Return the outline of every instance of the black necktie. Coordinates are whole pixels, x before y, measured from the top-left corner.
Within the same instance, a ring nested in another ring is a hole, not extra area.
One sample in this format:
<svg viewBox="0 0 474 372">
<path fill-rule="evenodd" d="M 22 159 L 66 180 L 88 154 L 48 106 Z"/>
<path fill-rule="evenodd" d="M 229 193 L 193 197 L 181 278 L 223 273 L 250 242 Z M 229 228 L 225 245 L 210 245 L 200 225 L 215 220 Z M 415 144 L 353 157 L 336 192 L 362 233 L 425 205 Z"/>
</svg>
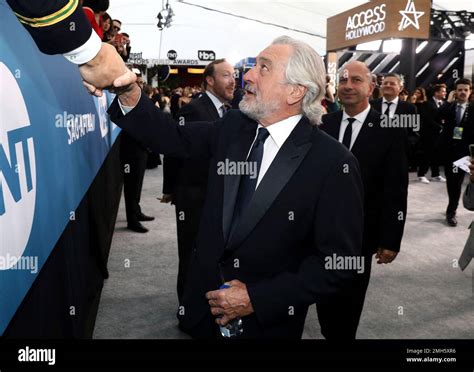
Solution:
<svg viewBox="0 0 474 372">
<path fill-rule="evenodd" d="M 462 116 L 462 112 L 463 106 L 459 104 L 456 107 L 456 125 L 459 126 L 462 120 L 463 114 Z"/>
<path fill-rule="evenodd" d="M 388 117 L 391 115 L 389 115 L 390 111 L 390 105 L 394 102 L 385 102 L 387 106 L 387 110 L 386 108 L 384 115 Z"/>
<path fill-rule="evenodd" d="M 347 118 L 347 119 L 349 123 L 345 129 L 342 143 L 349 149 L 350 149 L 351 140 L 352 136 L 352 126 L 353 122 L 357 119 L 353 118 Z"/>
<path fill-rule="evenodd" d="M 253 144 L 252 148 L 246 162 L 249 164 L 248 170 L 255 170 L 255 173 L 243 175 L 241 176 L 239 188 L 235 206 L 233 218 L 231 226 L 231 234 L 236 226 L 240 217 L 244 212 L 255 191 L 263 156 L 264 146 L 265 141 L 269 135 L 268 129 L 260 126 L 256 139 Z"/>
</svg>

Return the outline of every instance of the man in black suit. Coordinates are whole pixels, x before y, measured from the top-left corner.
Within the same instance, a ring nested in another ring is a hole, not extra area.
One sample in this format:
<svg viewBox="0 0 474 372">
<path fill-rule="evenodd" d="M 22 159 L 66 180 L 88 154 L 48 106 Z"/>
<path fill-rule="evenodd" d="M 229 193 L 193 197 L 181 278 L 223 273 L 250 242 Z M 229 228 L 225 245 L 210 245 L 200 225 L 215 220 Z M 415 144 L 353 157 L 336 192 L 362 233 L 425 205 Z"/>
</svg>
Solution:
<svg viewBox="0 0 474 372">
<path fill-rule="evenodd" d="M 174 90 L 174 91 L 171 96 L 170 103 L 170 107 L 171 115 L 176 119 L 178 111 L 179 111 L 179 100 L 182 96 L 183 92 L 183 88 L 179 87 Z"/>
<path fill-rule="evenodd" d="M 438 109 L 443 105 L 446 94 L 446 86 L 443 84 L 437 84 L 434 88 L 433 97 L 422 104 L 419 111 L 421 123 L 420 136 L 420 161 L 418 171 L 418 178 L 421 183 L 430 183 L 430 181 L 425 177 L 429 167 L 431 167 L 431 181 L 446 182 L 446 179 L 440 175 L 439 168 L 439 158 L 436 149 L 436 145 L 438 142 L 442 127 L 437 117 Z"/>
<path fill-rule="evenodd" d="M 192 245 L 196 237 L 198 230 L 206 193 L 209 167 L 210 163 L 210 157 L 182 159 L 165 156 L 164 161 L 164 170 L 163 193 L 167 195 L 172 194 L 176 210 L 179 264 L 178 281 L 177 286 L 178 298 L 181 299 L 184 287 L 186 271 L 192 249 Z M 192 125 L 192 122 L 201 121 L 215 122 L 223 116 L 233 98 L 235 83 L 233 66 L 224 59 L 218 59 L 207 65 L 203 75 L 202 87 L 204 92 L 200 97 L 183 106 L 177 114 L 178 125 Z M 161 200 L 166 200 L 165 195 Z"/>
<path fill-rule="evenodd" d="M 242 338 L 301 338 L 308 306 L 351 286 L 355 273 L 348 266 L 340 270 L 336 261 L 360 258 L 363 223 L 363 187 L 357 160 L 348 150 L 315 126 L 319 122 L 322 111 L 320 103 L 325 91 L 325 70 L 320 56 L 307 44 L 287 37 L 280 37 L 258 55 L 256 65 L 245 76 L 246 94 L 240 105 L 241 111 L 231 110 L 215 123 L 198 122 L 182 126 L 177 125 L 143 97 L 135 84 L 125 87 L 108 110 L 113 121 L 156 152 L 188 158 L 206 156 L 212 156 L 205 204 L 199 231 L 188 268 L 187 280 L 178 314 L 181 326 L 195 337 L 214 338 L 219 336 L 219 328 L 240 317 L 243 323 Z M 230 288 L 217 289 L 225 282 Z M 119 78 L 115 84 L 122 86 Z"/>
<path fill-rule="evenodd" d="M 469 145 L 474 143 L 474 106 L 469 103 L 468 99 L 471 93 L 472 85 L 470 79 L 460 79 L 455 83 L 456 101 L 449 103 L 445 103 L 438 111 L 438 120 L 442 123 L 443 128 L 440 140 L 440 149 L 444 164 L 449 202 L 446 211 L 446 218 L 448 225 L 453 227 L 457 226 L 456 213 L 460 198 L 462 185 L 465 177 L 465 172 L 453 165 L 453 162 L 469 154 Z"/>
<path fill-rule="evenodd" d="M 402 77 L 395 73 L 390 73 L 385 76 L 381 85 L 382 97 L 371 102 L 371 106 L 380 113 L 391 119 L 396 117 L 401 118 L 405 115 L 409 115 L 414 118 L 417 113 L 417 109 L 416 106 L 410 103 L 399 99 L 399 93 L 402 91 L 404 84 Z M 407 135 L 407 153 L 410 170 L 416 168 L 416 161 L 415 157 L 416 149 L 419 139 L 419 125 L 415 127 L 416 126 L 404 128 Z"/>
<path fill-rule="evenodd" d="M 405 134 L 403 129 L 387 126 L 382 123 L 380 113 L 370 107 L 369 100 L 375 85 L 371 78 L 370 70 L 362 62 L 352 61 L 345 66 L 340 77 L 338 96 L 344 107 L 344 111 L 335 112 L 324 116 L 321 128 L 349 148 L 359 162 L 364 188 L 364 230 L 362 250 L 365 260 L 364 271 L 356 277 L 349 293 L 335 296 L 328 301 L 317 303 L 318 316 L 322 333 L 328 339 L 355 339 L 370 277 L 372 256 L 375 252 L 378 264 L 389 263 L 395 259 L 399 251 L 404 229 L 407 207 L 408 171 L 407 167 Z"/>
<path fill-rule="evenodd" d="M 149 230 L 140 222 L 147 221 L 153 221 L 154 217 L 145 215 L 142 211 L 140 205 L 141 195 L 148 157 L 148 150 L 127 133 L 124 132 L 120 134 L 120 159 L 122 167 L 124 184 L 123 190 L 127 223 L 127 229 L 140 233 L 145 233 Z M 143 81 L 141 77 L 141 73 L 137 72 L 137 82 L 143 86 Z"/>
</svg>

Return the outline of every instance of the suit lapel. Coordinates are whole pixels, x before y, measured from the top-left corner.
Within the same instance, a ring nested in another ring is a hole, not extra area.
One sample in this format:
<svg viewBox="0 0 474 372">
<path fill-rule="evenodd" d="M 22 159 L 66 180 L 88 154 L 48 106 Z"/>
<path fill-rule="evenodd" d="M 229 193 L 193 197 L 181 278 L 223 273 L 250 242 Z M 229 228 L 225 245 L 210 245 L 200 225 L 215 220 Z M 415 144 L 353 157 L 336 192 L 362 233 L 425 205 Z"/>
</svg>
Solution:
<svg viewBox="0 0 474 372">
<path fill-rule="evenodd" d="M 354 144 L 351 149 L 351 152 L 358 158 L 364 151 L 364 147 L 370 145 L 370 137 L 373 131 L 379 124 L 380 117 L 379 116 L 380 114 L 372 108 L 371 108 L 362 126 Z"/>
<path fill-rule="evenodd" d="M 343 111 L 339 111 L 336 113 L 332 114 L 326 118 L 328 118 L 328 121 L 323 125 L 322 129 L 331 136 L 337 140 L 339 140 L 339 135 Z"/>
<path fill-rule="evenodd" d="M 402 110 L 405 106 L 404 107 L 405 102 L 400 100 L 399 98 L 395 112 L 395 115 L 400 115 Z"/>
<path fill-rule="evenodd" d="M 226 155 L 226 159 L 231 162 L 245 161 L 256 134 L 257 123 L 252 121 L 252 122 L 245 123 L 243 128 L 235 138 L 233 142 L 230 145 Z M 234 209 L 240 181 L 240 175 L 232 175 L 226 174 L 224 177 L 223 213 L 223 227 L 224 241 L 227 241 L 232 221 Z"/>
<path fill-rule="evenodd" d="M 373 101 L 372 107 L 377 111 L 381 113 L 382 111 L 382 107 L 383 99 L 381 98 L 376 99 L 378 100 Z"/>
<path fill-rule="evenodd" d="M 214 121 L 219 119 L 220 117 L 218 112 L 214 104 L 210 98 L 207 93 L 203 93 L 203 96 L 200 98 L 204 100 L 205 106 L 206 109 L 208 114 L 212 119 Z"/>
<path fill-rule="evenodd" d="M 246 210 L 240 219 L 240 222 L 225 248 L 224 256 L 228 255 L 238 247 L 250 233 L 265 214 L 281 191 L 290 179 L 301 163 L 312 145 L 310 139 L 313 128 L 307 118 L 302 118 L 278 152 L 276 156 L 256 190 Z"/>
</svg>

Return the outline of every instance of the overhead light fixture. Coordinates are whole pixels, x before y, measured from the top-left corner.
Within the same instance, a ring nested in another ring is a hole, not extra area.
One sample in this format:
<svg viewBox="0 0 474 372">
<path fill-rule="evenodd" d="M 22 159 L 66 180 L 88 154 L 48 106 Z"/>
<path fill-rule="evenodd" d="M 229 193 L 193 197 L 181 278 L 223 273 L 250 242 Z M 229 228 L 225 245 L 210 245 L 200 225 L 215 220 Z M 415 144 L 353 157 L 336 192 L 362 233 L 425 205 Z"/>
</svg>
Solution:
<svg viewBox="0 0 474 372">
<path fill-rule="evenodd" d="M 420 43 L 416 49 L 416 54 L 420 53 L 426 46 L 428 43 L 428 41 L 422 41 L 424 42 Z"/>
<path fill-rule="evenodd" d="M 451 45 L 452 41 L 450 40 L 448 41 L 446 41 L 441 47 L 438 51 L 437 54 L 441 54 L 443 52 Z"/>
<path fill-rule="evenodd" d="M 431 62 L 427 62 L 422 69 L 420 69 L 418 73 L 417 72 L 416 77 L 418 77 L 429 67 L 430 63 Z"/>
<path fill-rule="evenodd" d="M 203 74 L 205 70 L 204 68 L 187 68 L 187 72 L 190 74 Z"/>
<path fill-rule="evenodd" d="M 390 73 L 394 72 L 399 65 L 400 65 L 400 61 L 396 61 L 398 62 L 389 70 L 389 74 Z"/>
</svg>

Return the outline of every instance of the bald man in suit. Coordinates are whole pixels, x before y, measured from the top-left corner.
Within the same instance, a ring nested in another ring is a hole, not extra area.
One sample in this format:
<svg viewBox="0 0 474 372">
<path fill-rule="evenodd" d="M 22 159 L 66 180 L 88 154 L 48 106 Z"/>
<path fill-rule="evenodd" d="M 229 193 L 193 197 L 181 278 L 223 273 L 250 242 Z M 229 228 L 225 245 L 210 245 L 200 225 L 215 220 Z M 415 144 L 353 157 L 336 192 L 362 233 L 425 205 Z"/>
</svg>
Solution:
<svg viewBox="0 0 474 372">
<path fill-rule="evenodd" d="M 375 85 L 372 80 L 370 70 L 363 62 L 353 61 L 344 66 L 341 73 L 338 94 L 340 100 L 344 106 L 344 111 L 335 112 L 324 116 L 321 128 L 347 147 L 359 161 L 364 188 L 364 231 L 362 249 L 365 264 L 363 272 L 358 275 L 349 292 L 336 295 L 332 299 L 316 304 L 322 333 L 328 339 L 355 339 L 371 273 L 372 257 L 375 253 L 378 264 L 387 264 L 392 262 L 399 252 L 404 229 L 407 207 L 408 171 L 406 152 L 406 135 L 404 129 L 385 127 L 381 121 L 381 114 L 369 105 L 369 100 Z"/>
</svg>

